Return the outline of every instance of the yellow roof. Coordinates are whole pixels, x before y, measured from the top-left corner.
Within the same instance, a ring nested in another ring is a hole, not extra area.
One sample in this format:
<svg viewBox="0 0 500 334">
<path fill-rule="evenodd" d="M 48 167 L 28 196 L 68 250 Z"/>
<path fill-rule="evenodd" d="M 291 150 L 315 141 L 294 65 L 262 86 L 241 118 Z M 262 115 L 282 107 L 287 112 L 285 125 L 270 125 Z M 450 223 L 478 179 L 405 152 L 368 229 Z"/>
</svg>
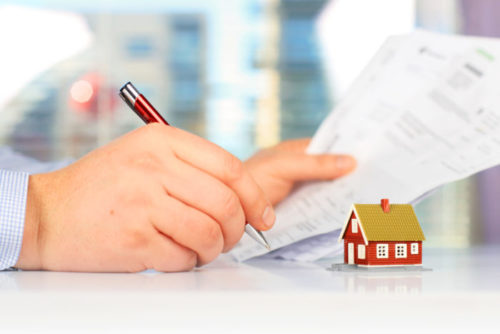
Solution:
<svg viewBox="0 0 500 334">
<path fill-rule="evenodd" d="M 368 241 L 419 241 L 426 240 L 413 209 L 412 205 L 408 204 L 390 204 L 390 212 L 384 213 L 380 204 L 354 204 L 354 208 L 357 214 L 357 218 L 362 226 L 365 236 Z"/>
</svg>

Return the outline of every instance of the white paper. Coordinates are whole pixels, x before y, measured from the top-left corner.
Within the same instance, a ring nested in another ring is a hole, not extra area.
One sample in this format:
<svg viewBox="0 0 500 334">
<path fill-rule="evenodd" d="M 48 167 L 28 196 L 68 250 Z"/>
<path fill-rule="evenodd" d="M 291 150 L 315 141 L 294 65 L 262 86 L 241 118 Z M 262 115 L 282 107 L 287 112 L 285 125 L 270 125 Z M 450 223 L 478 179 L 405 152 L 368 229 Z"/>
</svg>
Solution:
<svg viewBox="0 0 500 334">
<path fill-rule="evenodd" d="M 323 257 L 329 257 L 337 255 L 343 251 L 343 245 L 336 242 L 340 233 L 340 229 L 335 231 L 323 234 L 307 239 L 301 240 L 290 245 L 271 252 L 262 256 L 262 258 L 266 258 L 279 259 L 293 261 L 313 261 Z"/>
<path fill-rule="evenodd" d="M 409 203 L 440 185 L 462 178 L 500 163 L 500 95 L 496 91 L 500 81 L 500 42 L 495 40 L 441 35 L 422 32 L 417 32 L 409 35 L 391 38 L 387 41 L 353 85 L 343 100 L 324 122 L 313 139 L 308 152 L 315 153 L 327 152 L 353 154 L 358 160 L 358 168 L 352 174 L 334 181 L 310 183 L 302 186 L 276 208 L 277 220 L 275 227 L 265 235 L 275 250 L 301 240 L 337 230 L 342 226 L 352 203 L 378 203 L 381 198 L 388 198 L 394 203 Z M 267 252 L 246 237 L 234 250 L 233 255 L 239 260 L 244 260 Z M 295 259 L 301 259 L 301 253 L 315 254 L 314 238 L 309 240 L 310 249 L 303 243 L 293 253 L 290 246 L 287 251 Z M 323 244 L 321 253 L 326 252 Z"/>
</svg>

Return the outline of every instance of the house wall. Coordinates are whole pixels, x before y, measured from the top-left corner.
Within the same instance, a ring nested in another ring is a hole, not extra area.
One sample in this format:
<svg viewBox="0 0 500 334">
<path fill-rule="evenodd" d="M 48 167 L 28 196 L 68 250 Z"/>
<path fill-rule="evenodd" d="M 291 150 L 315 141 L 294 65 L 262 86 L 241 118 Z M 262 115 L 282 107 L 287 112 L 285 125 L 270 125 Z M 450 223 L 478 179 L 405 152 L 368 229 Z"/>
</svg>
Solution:
<svg viewBox="0 0 500 334">
<path fill-rule="evenodd" d="M 366 249 L 367 265 L 403 265 L 422 264 L 422 241 L 414 241 L 404 242 L 392 241 L 384 242 L 370 242 L 369 243 Z M 389 255 L 387 259 L 381 259 L 377 258 L 376 249 L 376 244 L 388 244 Z M 395 258 L 395 244 L 407 243 L 407 258 Z M 411 254 L 411 244 L 415 242 L 419 244 L 419 254 Z"/>
<path fill-rule="evenodd" d="M 358 244 L 364 244 L 364 240 L 362 234 L 360 225 L 357 233 L 352 233 L 352 219 L 356 219 L 356 215 L 352 211 L 344 236 L 344 263 L 348 263 L 348 243 L 354 243 L 354 260 L 355 264 L 366 265 L 407 265 L 422 264 L 422 241 L 417 241 L 401 242 L 397 241 L 377 242 L 369 242 L 365 251 L 365 259 L 358 259 Z M 407 243 L 407 258 L 395 258 L 395 244 Z M 377 259 L 376 248 L 379 243 L 388 245 L 388 249 L 389 255 L 387 259 Z M 411 244 L 415 242 L 419 244 L 419 254 L 411 254 Z"/>
<path fill-rule="evenodd" d="M 352 233 L 352 219 L 356 219 L 355 213 L 352 211 L 344 236 L 344 263 L 348 263 L 348 243 L 354 243 L 354 258 L 356 264 L 367 264 L 367 260 L 358 260 L 358 244 L 364 244 L 364 240 L 362 234 L 361 229 L 358 225 L 358 233 Z"/>
</svg>

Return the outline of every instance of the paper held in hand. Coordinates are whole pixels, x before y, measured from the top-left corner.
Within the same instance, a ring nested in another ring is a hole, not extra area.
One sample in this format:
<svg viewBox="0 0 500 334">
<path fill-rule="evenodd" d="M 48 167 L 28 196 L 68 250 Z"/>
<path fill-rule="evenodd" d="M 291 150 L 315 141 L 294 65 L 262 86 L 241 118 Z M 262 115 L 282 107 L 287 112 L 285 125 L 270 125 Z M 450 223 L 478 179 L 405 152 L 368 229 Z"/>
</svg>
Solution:
<svg viewBox="0 0 500 334">
<path fill-rule="evenodd" d="M 409 203 L 440 185 L 463 178 L 500 163 L 500 44 L 500 40 L 446 35 L 418 31 L 409 35 L 392 37 L 388 39 L 354 83 L 346 95 L 318 129 L 309 148 L 309 153 L 346 153 L 354 155 L 358 161 L 358 169 L 353 173 L 336 181 L 308 183 L 302 186 L 276 208 L 277 220 L 274 228 L 265 234 L 274 250 L 291 244 L 271 255 L 288 259 L 315 260 L 339 248 L 335 238 L 353 203 L 377 203 L 382 198 L 390 198 L 392 203 Z M 245 237 L 232 253 L 239 261 L 267 253 L 265 249 Z M 322 235 L 320 239 L 310 237 Z"/>
</svg>

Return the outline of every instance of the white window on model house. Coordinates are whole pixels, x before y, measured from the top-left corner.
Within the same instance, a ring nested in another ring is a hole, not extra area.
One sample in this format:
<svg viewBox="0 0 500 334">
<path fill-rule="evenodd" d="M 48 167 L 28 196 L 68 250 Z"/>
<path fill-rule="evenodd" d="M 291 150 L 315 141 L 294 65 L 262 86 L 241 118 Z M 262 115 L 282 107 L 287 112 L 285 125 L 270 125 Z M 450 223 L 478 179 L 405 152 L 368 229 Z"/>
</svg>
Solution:
<svg viewBox="0 0 500 334">
<path fill-rule="evenodd" d="M 357 219 L 353 219 L 351 220 L 352 232 L 353 234 L 358 233 L 358 221 Z"/>
<path fill-rule="evenodd" d="M 411 246 L 411 253 L 412 255 L 417 254 L 419 254 L 419 244 L 417 243 L 412 243 Z"/>
<path fill-rule="evenodd" d="M 361 244 L 358 244 L 358 259 L 365 259 L 366 257 L 366 249 L 365 245 Z"/>
<path fill-rule="evenodd" d="M 388 258 L 388 244 L 377 244 L 376 247 L 377 258 Z"/>
<path fill-rule="evenodd" d="M 395 247 L 395 257 L 398 258 L 406 258 L 407 256 L 407 245 L 405 244 L 396 244 Z"/>
</svg>

